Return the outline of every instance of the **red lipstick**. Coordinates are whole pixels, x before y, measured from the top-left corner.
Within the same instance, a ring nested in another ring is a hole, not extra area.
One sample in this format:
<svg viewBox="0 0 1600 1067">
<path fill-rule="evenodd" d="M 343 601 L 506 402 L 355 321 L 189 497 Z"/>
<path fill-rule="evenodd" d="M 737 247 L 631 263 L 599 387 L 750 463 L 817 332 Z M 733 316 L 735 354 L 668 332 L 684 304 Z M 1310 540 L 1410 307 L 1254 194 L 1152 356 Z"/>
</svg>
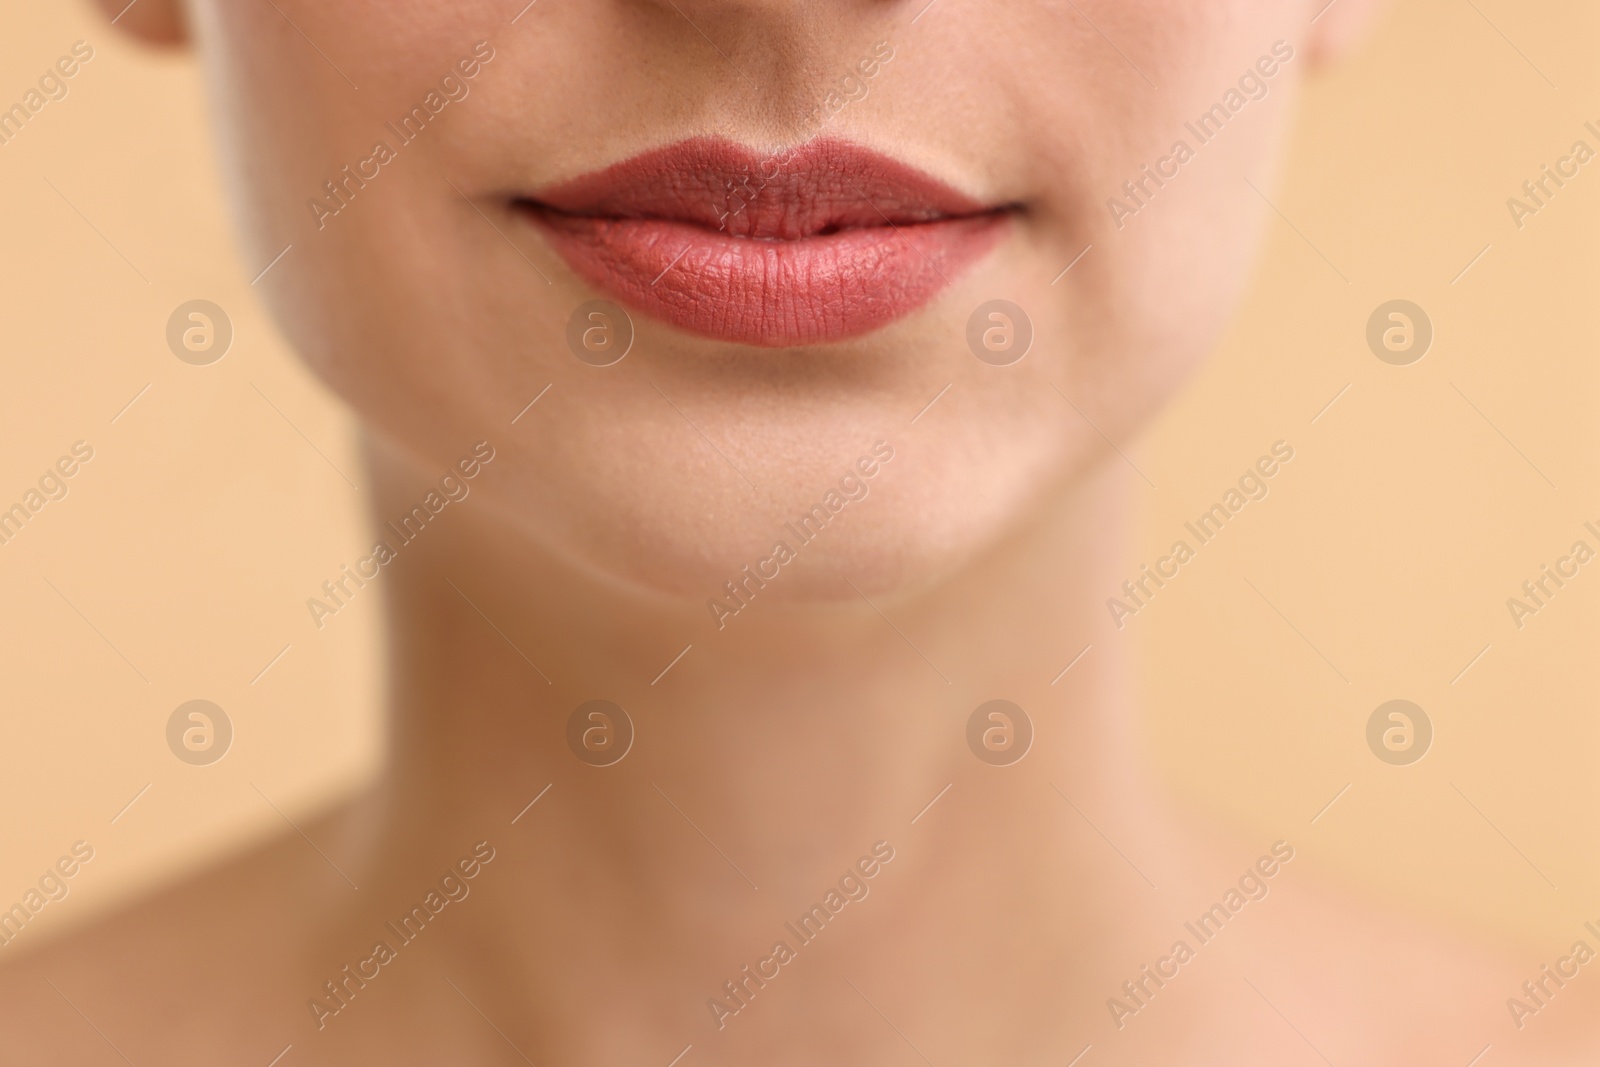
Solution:
<svg viewBox="0 0 1600 1067">
<path fill-rule="evenodd" d="M 771 156 L 725 140 L 695 138 L 648 152 L 549 188 L 518 202 L 576 274 L 617 300 L 692 333 L 736 343 L 780 347 L 844 340 L 875 330 L 923 306 L 995 245 L 1009 216 L 1007 210 L 988 207 L 915 168 L 850 142 L 827 137 Z"/>
</svg>

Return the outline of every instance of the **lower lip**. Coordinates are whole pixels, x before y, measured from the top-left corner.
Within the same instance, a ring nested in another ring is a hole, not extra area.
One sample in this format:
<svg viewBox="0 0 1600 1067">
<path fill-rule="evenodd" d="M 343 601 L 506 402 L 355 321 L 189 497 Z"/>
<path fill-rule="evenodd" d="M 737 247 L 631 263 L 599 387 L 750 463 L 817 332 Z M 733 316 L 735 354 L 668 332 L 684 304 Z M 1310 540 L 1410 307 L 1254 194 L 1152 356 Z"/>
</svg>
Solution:
<svg viewBox="0 0 1600 1067">
<path fill-rule="evenodd" d="M 658 219 L 597 218 L 544 211 L 530 205 L 528 211 L 558 252 L 582 279 L 626 304 L 688 332 L 728 342 L 768 347 L 784 347 L 841 341 L 876 330 L 919 309 L 995 246 L 1009 217 L 1002 212 L 938 219 L 906 225 L 856 228 L 790 240 L 737 237 L 690 223 Z"/>
</svg>

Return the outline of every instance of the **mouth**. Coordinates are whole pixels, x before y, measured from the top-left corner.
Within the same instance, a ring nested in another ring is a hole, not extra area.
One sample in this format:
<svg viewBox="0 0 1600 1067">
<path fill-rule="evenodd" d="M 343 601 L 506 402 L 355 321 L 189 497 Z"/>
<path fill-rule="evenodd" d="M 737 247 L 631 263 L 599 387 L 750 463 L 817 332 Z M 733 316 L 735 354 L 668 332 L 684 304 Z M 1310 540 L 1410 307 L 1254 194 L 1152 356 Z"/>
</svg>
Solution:
<svg viewBox="0 0 1600 1067">
<path fill-rule="evenodd" d="M 697 138 L 662 147 L 515 201 L 577 275 L 620 302 L 693 334 L 746 345 L 781 347 L 841 341 L 876 330 L 920 308 L 996 246 L 1014 208 L 987 206 L 911 166 L 850 142 L 826 137 L 769 156 L 726 140 Z"/>
</svg>

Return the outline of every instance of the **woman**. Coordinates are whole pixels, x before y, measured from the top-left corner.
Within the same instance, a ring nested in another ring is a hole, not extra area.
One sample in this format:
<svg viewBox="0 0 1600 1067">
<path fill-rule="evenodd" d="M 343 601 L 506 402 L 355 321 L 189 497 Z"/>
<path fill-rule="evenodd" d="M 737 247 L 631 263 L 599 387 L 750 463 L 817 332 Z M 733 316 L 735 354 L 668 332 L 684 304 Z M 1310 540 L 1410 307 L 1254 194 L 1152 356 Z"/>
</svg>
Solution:
<svg viewBox="0 0 1600 1067">
<path fill-rule="evenodd" d="M 1522 1062 L 1591 1062 L 1581 981 L 1566 990 L 1323 891 L 1295 865 L 1299 812 L 1276 841 L 1233 843 L 1169 808 L 1140 760 L 1118 628 L 1181 559 L 1129 580 L 1119 548 L 1130 462 L 1116 450 L 1172 394 L 1218 335 L 1246 278 L 1267 208 L 1245 183 L 1268 186 L 1298 80 L 1353 39 L 1377 0 L 1010 4 L 722 1 L 355 3 L 105 0 L 119 29 L 196 47 L 209 78 L 247 253 L 288 337 L 368 426 L 374 545 L 307 600 L 308 626 L 328 627 L 355 597 L 383 596 L 390 621 L 392 745 L 383 783 L 362 800 L 13 964 L 4 973 L 4 1061 L 22 1063 L 680 1063 L 711 1062 L 1463 1064 L 1514 1032 Z M 1286 442 L 1264 442 L 1257 483 L 1294 459 Z"/>
</svg>

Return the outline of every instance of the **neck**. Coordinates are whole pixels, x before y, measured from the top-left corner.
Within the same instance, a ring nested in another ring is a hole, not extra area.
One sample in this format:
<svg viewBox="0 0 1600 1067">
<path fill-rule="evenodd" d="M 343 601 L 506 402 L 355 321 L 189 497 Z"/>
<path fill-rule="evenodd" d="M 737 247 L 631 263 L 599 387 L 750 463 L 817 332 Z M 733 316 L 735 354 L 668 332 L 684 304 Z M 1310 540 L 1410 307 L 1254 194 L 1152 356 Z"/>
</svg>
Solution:
<svg viewBox="0 0 1600 1067">
<path fill-rule="evenodd" d="M 498 858 L 478 881 L 492 883 L 460 916 L 489 943 L 505 988 L 530 990 L 553 1018 L 576 1009 L 574 973 L 646 989 L 690 989 L 672 998 L 690 1013 L 670 1025 L 715 1033 L 705 1002 L 782 938 L 798 949 L 790 924 L 880 841 L 896 855 L 869 883 L 872 899 L 839 913 L 856 932 L 830 941 L 837 953 L 868 953 L 922 914 L 965 906 L 976 929 L 998 891 L 964 875 L 979 856 L 1005 863 L 1006 895 L 1045 947 L 1063 914 L 1104 913 L 1109 931 L 1134 878 L 1087 821 L 1147 843 L 1147 776 L 1132 751 L 1121 678 L 1123 638 L 1104 623 L 1104 590 L 1116 587 L 1123 485 L 1113 469 L 1084 476 L 1020 531 L 953 577 L 914 594 L 823 604 L 757 603 L 717 631 L 700 603 L 684 603 L 596 578 L 539 550 L 478 499 L 452 506 L 387 569 L 392 727 L 374 863 L 391 880 L 426 876 L 488 839 Z M 1010 766 L 988 766 L 968 747 L 967 722 L 975 708 L 999 697 L 1024 708 L 1036 735 L 1024 759 Z M 632 722 L 632 748 L 610 767 L 583 763 L 565 740 L 573 709 L 594 698 L 615 702 Z M 414 500 L 415 475 L 398 456 L 372 447 L 378 514 L 399 514 Z M 1045 894 L 1016 857 L 1074 875 Z M 1063 828 L 1045 845 L 1040 828 Z"/>
</svg>

